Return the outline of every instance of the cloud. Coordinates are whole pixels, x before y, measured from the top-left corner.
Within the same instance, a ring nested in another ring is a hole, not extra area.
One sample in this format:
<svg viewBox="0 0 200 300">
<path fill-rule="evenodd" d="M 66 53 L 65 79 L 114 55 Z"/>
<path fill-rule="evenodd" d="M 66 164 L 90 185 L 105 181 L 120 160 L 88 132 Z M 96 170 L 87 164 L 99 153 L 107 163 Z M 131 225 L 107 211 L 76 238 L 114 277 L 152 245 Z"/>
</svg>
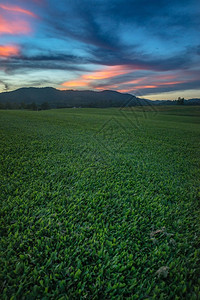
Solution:
<svg viewBox="0 0 200 300">
<path fill-rule="evenodd" d="M 116 53 L 99 49 L 100 50 L 94 50 L 90 51 L 92 57 L 90 61 L 95 64 L 106 65 L 110 66 L 113 65 L 117 65 L 122 64 L 127 65 L 131 65 L 133 70 L 147 70 L 164 71 L 180 69 L 185 69 L 191 63 L 191 58 L 189 54 L 187 56 L 187 60 L 183 53 L 175 55 L 172 55 L 168 57 L 159 56 L 153 55 L 155 54 L 148 55 L 144 53 L 135 51 L 133 53 L 129 53 L 126 48 L 120 52 Z"/>
<path fill-rule="evenodd" d="M 27 18 L 32 17 L 36 18 L 37 16 L 32 12 L 19 6 L 10 5 L 0 4 L 0 35 L 26 35 L 32 32 L 32 29 L 31 24 Z"/>
<path fill-rule="evenodd" d="M 116 90 L 120 92 L 131 93 L 138 95 L 142 95 L 153 94 L 163 92 L 190 89 L 194 89 L 198 87 L 199 81 L 195 79 L 199 76 L 199 71 L 179 71 L 174 72 L 173 70 L 167 71 L 159 70 L 161 71 L 154 70 L 146 72 L 147 71 L 141 71 L 140 68 L 134 69 L 132 65 L 117 65 L 113 66 L 109 66 L 105 67 L 101 70 L 82 75 L 73 80 L 69 80 L 61 84 L 62 88 L 64 87 L 70 89 L 86 89 L 103 90 L 107 89 Z"/>
<path fill-rule="evenodd" d="M 1 4 L 0 3 L 0 8 L 7 11 L 15 12 L 25 14 L 36 18 L 37 16 L 32 12 L 28 10 L 22 8 L 18 6 L 7 5 Z"/>
<path fill-rule="evenodd" d="M 178 41 L 181 36 L 185 38 L 185 33 L 192 29 L 195 23 L 200 25 L 197 11 L 191 8 L 194 1 L 190 2 L 183 0 L 180 5 L 180 0 L 171 1 L 161 0 L 157 1 L 141 0 L 128 1 L 120 0 L 108 0 L 110 1 L 96 0 L 92 6 L 90 1 L 78 1 L 68 1 L 66 6 L 62 1 L 58 7 L 52 6 L 48 7 L 47 25 L 49 29 L 49 33 L 56 34 L 63 38 L 71 38 L 91 46 L 95 46 L 99 49 L 109 49 L 114 51 L 127 46 L 124 42 L 123 36 L 128 36 L 127 40 L 138 46 L 142 45 L 152 37 L 153 39 L 157 38 L 163 42 L 167 35 L 169 43 L 173 42 L 175 33 Z M 143 42 L 139 36 L 139 43 L 138 45 L 137 32 L 139 28 L 141 33 L 145 35 L 146 40 Z M 53 23 L 51 18 L 48 17 L 53 14 L 58 22 Z"/>
<path fill-rule="evenodd" d="M 64 40 L 67 38 L 77 41 L 88 46 L 93 46 L 98 48 L 109 49 L 114 50 L 119 42 L 117 35 L 113 33 L 112 29 L 114 30 L 112 23 L 108 24 L 103 24 L 101 19 L 102 15 L 102 5 L 104 6 L 104 0 L 102 4 L 98 1 L 91 4 L 89 1 L 73 1 L 69 0 L 66 6 L 62 1 L 59 6 L 51 5 L 47 7 L 47 15 L 45 16 L 46 24 L 46 28 L 49 35 L 54 36 L 58 36 Z M 52 23 L 52 14 L 57 21 Z"/>
<path fill-rule="evenodd" d="M 11 20 L 3 18 L 5 17 L 0 16 L 0 35 L 4 34 L 19 35 L 23 34 L 24 35 L 28 34 L 32 31 L 30 26 L 28 22 L 24 20 L 24 21 L 19 19 Z"/>
<path fill-rule="evenodd" d="M 0 45 L 0 57 L 5 57 L 18 56 L 20 53 L 19 47 L 15 45 Z"/>
<path fill-rule="evenodd" d="M 0 81 L 0 85 L 1 83 L 4 87 L 4 90 L 9 90 L 9 88 L 8 84 L 1 80 Z"/>
<path fill-rule="evenodd" d="M 88 72 L 88 66 L 87 68 L 88 61 L 83 59 L 83 58 L 71 55 L 68 55 L 52 53 L 43 54 L 32 56 L 28 56 L 22 52 L 25 50 L 23 48 L 23 46 L 20 50 L 20 54 L 18 57 L 14 56 L 8 57 L 10 59 L 0 58 L 0 65 L 4 72 L 11 75 L 12 74 L 16 76 L 22 73 L 31 72 L 35 70 L 52 70 L 51 76 L 53 76 L 55 70 L 64 70 L 67 72 L 75 71 L 78 72 Z"/>
<path fill-rule="evenodd" d="M 112 78 L 116 77 L 120 75 L 130 73 L 131 69 L 130 70 L 129 66 L 124 65 L 114 65 L 116 66 L 105 67 L 104 69 L 86 74 L 82 75 L 78 78 L 74 80 L 70 81 L 65 81 L 67 82 L 62 83 L 62 87 L 63 86 L 70 88 L 76 87 L 77 88 L 81 87 L 85 87 L 85 86 L 89 88 L 94 87 L 94 82 Z"/>
<path fill-rule="evenodd" d="M 127 86 L 121 87 L 117 90 L 121 92 L 124 92 L 134 94 L 138 96 L 143 96 L 147 95 L 154 94 L 166 93 L 174 91 L 183 91 L 197 89 L 198 91 L 200 84 L 200 80 L 192 80 L 188 81 L 179 81 L 169 82 L 159 83 L 159 82 L 154 85 L 149 85 L 144 83 L 140 85 L 139 84 L 135 86 Z"/>
</svg>

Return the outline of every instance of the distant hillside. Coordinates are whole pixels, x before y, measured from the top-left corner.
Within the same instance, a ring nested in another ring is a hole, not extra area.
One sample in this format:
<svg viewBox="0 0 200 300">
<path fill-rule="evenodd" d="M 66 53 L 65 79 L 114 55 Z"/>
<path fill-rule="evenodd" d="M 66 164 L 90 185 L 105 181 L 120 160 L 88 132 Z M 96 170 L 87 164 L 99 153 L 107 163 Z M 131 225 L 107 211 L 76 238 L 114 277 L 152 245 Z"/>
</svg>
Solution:
<svg viewBox="0 0 200 300">
<path fill-rule="evenodd" d="M 187 100 L 186 99 L 185 104 L 192 105 L 200 105 L 200 99 L 198 98 L 195 98 L 191 99 Z"/>
<path fill-rule="evenodd" d="M 155 100 L 157 101 L 152 101 L 154 105 L 176 105 L 178 104 L 176 100 Z M 184 100 L 184 105 L 200 105 L 200 98 L 194 98 L 196 99 L 192 99 Z"/>
<path fill-rule="evenodd" d="M 14 91 L 8 92 L 0 93 L 0 108 L 21 108 L 25 107 L 28 108 L 41 107 L 43 106 L 47 108 L 59 108 L 82 107 L 97 107 L 101 108 L 112 107 L 117 107 L 153 105 L 172 105 L 176 104 L 176 101 L 152 101 L 145 99 L 141 99 L 134 96 L 130 94 L 119 93 L 119 92 L 107 90 L 99 92 L 95 91 L 88 91 L 66 90 L 62 91 L 49 87 L 44 88 L 21 88 Z M 196 105 L 200 104 L 200 99 L 192 99 L 185 101 L 185 104 Z"/>
<path fill-rule="evenodd" d="M 47 102 L 51 108 L 74 107 L 117 107 L 125 105 L 131 100 L 132 105 L 146 105 L 148 101 L 141 99 L 137 98 L 129 94 L 124 94 L 114 91 L 108 91 L 110 90 L 100 92 L 90 91 L 83 91 L 67 90 L 63 91 L 59 90 L 49 87 L 46 88 L 21 88 L 17 90 L 9 92 L 5 92 L 0 94 L 0 103 L 3 104 L 9 103 L 10 104 L 19 104 L 21 103 L 30 104 L 34 102 L 36 105 L 40 105 L 45 102 Z"/>
</svg>

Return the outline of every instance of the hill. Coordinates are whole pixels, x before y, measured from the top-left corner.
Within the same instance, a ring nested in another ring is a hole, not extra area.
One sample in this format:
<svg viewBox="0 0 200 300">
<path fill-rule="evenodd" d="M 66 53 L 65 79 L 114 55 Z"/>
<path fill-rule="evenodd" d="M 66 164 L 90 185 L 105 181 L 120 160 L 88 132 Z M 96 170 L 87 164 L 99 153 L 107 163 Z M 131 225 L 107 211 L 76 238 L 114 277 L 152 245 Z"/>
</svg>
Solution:
<svg viewBox="0 0 200 300">
<path fill-rule="evenodd" d="M 0 104 L 18 104 L 24 103 L 28 105 L 34 102 L 36 105 L 40 105 L 45 102 L 47 102 L 51 108 L 79 107 L 117 107 L 127 105 L 129 105 L 129 100 L 131 103 L 131 105 L 147 105 L 149 101 L 141 99 L 129 94 L 125 94 L 114 91 L 107 90 L 99 92 L 93 91 L 86 91 L 66 90 L 62 91 L 49 87 L 45 88 L 21 88 L 17 90 L 9 92 L 5 92 L 0 94 Z"/>
<path fill-rule="evenodd" d="M 103 91 L 90 91 L 66 90 L 62 91 L 51 87 L 39 88 L 32 88 L 21 88 L 14 91 L 0 93 L 0 108 L 32 108 L 40 107 L 46 103 L 43 108 L 59 108 L 82 107 L 92 107 L 97 108 L 118 107 L 135 106 L 158 105 L 172 105 L 177 104 L 176 101 L 166 101 L 162 100 L 158 101 L 151 101 L 147 99 L 142 99 L 130 94 L 126 93 L 120 93 L 116 91 L 107 90 Z M 186 105 L 200 105 L 200 99 L 191 99 L 189 100 L 185 100 Z"/>
</svg>

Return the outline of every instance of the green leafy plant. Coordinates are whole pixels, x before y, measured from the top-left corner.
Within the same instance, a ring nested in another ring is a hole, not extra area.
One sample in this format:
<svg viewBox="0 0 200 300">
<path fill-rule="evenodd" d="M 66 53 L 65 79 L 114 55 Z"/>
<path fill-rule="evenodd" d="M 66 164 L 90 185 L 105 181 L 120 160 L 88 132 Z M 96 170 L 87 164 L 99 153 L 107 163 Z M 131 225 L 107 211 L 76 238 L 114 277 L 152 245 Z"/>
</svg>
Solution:
<svg viewBox="0 0 200 300">
<path fill-rule="evenodd" d="M 145 116 L 140 107 L 136 107 L 121 114 L 118 109 L 68 109 L 37 111 L 0 111 L 0 180 L 1 186 L 0 193 L 1 203 L 0 228 L 1 232 L 0 255 L 1 271 L 0 275 L 2 299 L 150 299 L 198 299 L 200 294 L 199 269 L 199 209 L 200 149 L 199 140 L 200 132 L 199 121 L 200 111 L 198 107 L 187 107 L 183 106 L 165 107 L 161 106 L 156 115 L 146 107 Z M 106 135 L 103 131 L 112 118 L 116 118 L 118 126 L 112 126 L 112 134 Z M 138 128 L 133 127 L 135 117 L 137 117 Z"/>
</svg>

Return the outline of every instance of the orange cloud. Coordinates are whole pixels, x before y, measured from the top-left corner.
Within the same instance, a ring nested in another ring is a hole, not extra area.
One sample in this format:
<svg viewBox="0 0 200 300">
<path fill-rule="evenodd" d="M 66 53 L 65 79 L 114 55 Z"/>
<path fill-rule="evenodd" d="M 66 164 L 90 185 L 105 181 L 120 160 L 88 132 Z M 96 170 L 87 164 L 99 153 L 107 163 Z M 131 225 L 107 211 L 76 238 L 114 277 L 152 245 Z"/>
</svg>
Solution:
<svg viewBox="0 0 200 300">
<path fill-rule="evenodd" d="M 127 88 L 118 89 L 116 90 L 122 93 L 126 93 L 139 90 L 142 89 L 140 90 L 147 89 L 151 89 L 158 88 L 162 86 L 169 85 L 175 85 L 180 83 L 184 83 L 184 81 L 176 81 L 172 82 L 160 82 L 149 85 L 148 85 L 144 83 L 144 85 L 139 85 Z"/>
<path fill-rule="evenodd" d="M 132 89 L 118 89 L 117 91 L 121 93 L 128 93 L 134 90 Z"/>
<path fill-rule="evenodd" d="M 181 81 L 165 81 L 170 79 L 174 79 L 178 76 L 174 75 L 159 75 L 161 76 L 155 75 L 157 76 L 151 76 L 150 78 L 146 77 L 141 78 L 134 80 L 123 82 L 120 83 L 121 86 L 122 84 L 122 89 L 118 90 L 121 91 L 126 92 L 135 91 L 139 89 L 146 89 L 157 88 L 161 86 L 169 85 L 173 85 L 181 83 L 184 83 Z M 130 85 L 133 84 L 133 86 Z"/>
<path fill-rule="evenodd" d="M 62 83 L 62 85 L 68 87 L 72 88 L 76 87 L 75 88 L 79 87 L 83 87 L 88 85 L 88 82 L 86 82 L 79 80 L 81 81 L 77 80 L 73 80 L 75 81 L 69 81 Z"/>
<path fill-rule="evenodd" d="M 0 45 L 0 57 L 6 57 L 15 56 L 19 55 L 20 51 L 19 52 L 19 47 L 11 45 Z"/>
<path fill-rule="evenodd" d="M 157 88 L 159 86 L 155 85 L 140 85 L 142 86 L 138 86 L 134 88 L 134 90 L 143 89 Z"/>
<path fill-rule="evenodd" d="M 161 85 L 173 85 L 181 83 L 184 83 L 184 81 L 175 81 L 173 82 L 160 82 L 158 83 L 159 87 Z"/>
<path fill-rule="evenodd" d="M 4 9 L 2 10 L 7 10 L 9 11 L 21 13 L 26 14 L 33 17 L 37 17 L 35 14 L 30 11 L 17 6 L 8 5 L 0 4 L 0 8 Z"/>
<path fill-rule="evenodd" d="M 106 80 L 112 79 L 120 75 L 127 74 L 140 69 L 138 66 L 126 65 L 118 65 L 114 66 L 105 67 L 104 69 L 86 74 L 82 75 L 76 79 L 71 81 L 62 82 L 62 86 L 71 89 L 86 88 L 100 90 L 109 89 L 116 90 L 120 92 L 127 93 L 133 91 L 158 88 L 158 87 L 178 84 L 183 82 L 177 80 L 177 76 L 168 74 L 166 75 L 155 75 L 148 77 L 147 76 L 140 78 L 131 80 L 123 81 L 123 77 L 119 83 L 106 84 Z"/>
<path fill-rule="evenodd" d="M 29 24 L 27 21 L 19 20 L 8 20 L 1 16 L 0 17 L 0 35 L 3 34 L 27 34 L 31 32 L 31 29 Z"/>
<path fill-rule="evenodd" d="M 144 81 L 146 78 L 147 77 L 143 77 L 143 78 L 136 79 L 129 81 L 127 81 L 120 84 L 137 84 Z"/>
<path fill-rule="evenodd" d="M 123 65 L 118 65 L 116 66 L 110 66 L 103 69 L 95 72 L 91 72 L 90 74 L 85 74 L 81 76 L 77 79 L 72 81 L 67 81 L 61 84 L 64 86 L 70 88 L 87 87 L 91 87 L 91 84 L 96 81 L 115 77 L 121 75 L 126 74 L 131 72 L 131 68 L 129 66 Z"/>
<path fill-rule="evenodd" d="M 154 84 L 146 85 L 146 83 L 143 84 L 145 85 L 142 85 L 143 83 L 147 78 L 148 77 L 145 77 L 137 79 L 121 82 L 120 81 L 119 85 L 105 85 L 100 87 L 102 88 L 96 88 L 99 89 L 114 89 L 120 92 L 125 93 L 126 93 L 137 90 L 137 89 L 146 88 L 154 88 L 158 87 Z M 133 86 L 130 85 L 134 84 L 133 85 Z M 139 84 L 141 85 L 136 85 Z"/>
<path fill-rule="evenodd" d="M 82 78 L 88 80 L 95 80 L 106 79 L 114 77 L 121 75 L 126 74 L 130 72 L 130 68 L 129 70 L 127 70 L 127 66 L 119 65 L 115 66 L 112 66 L 108 67 L 103 70 L 98 71 L 90 74 L 83 75 Z"/>
</svg>

